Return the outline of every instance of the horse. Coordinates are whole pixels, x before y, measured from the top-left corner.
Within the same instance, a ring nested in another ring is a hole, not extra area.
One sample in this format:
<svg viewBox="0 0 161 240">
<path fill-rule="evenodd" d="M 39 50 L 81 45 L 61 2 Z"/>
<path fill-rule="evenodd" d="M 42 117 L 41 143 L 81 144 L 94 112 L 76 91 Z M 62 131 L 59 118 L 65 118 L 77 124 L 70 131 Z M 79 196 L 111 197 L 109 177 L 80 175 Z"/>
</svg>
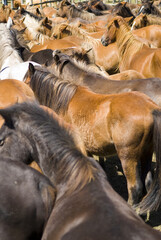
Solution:
<svg viewBox="0 0 161 240">
<path fill-rule="evenodd" d="M 19 49 L 16 50 L 15 48 L 17 43 L 17 41 L 13 34 L 14 32 L 10 29 L 11 25 L 11 23 L 10 18 L 7 23 L 1 23 L 0 26 L 0 46 L 0 53 L 1 51 L 0 58 L 0 69 L 1 71 L 5 68 L 12 65 L 14 62 L 15 64 L 23 62 L 22 58 L 20 56 Z"/>
<path fill-rule="evenodd" d="M 40 68 L 29 65 L 29 71 L 25 82 L 28 83 L 34 92 L 36 97 L 40 104 L 47 106 L 51 108 L 66 121 L 73 125 L 74 128 L 78 129 L 82 140 L 83 140 L 87 153 L 98 156 L 104 156 L 104 157 L 117 154 L 120 159 L 127 182 L 128 192 L 129 197 L 128 199 L 129 203 L 133 205 L 141 200 L 145 190 L 145 179 L 151 168 L 150 166 L 153 152 L 153 148 L 152 139 L 154 139 L 152 132 L 155 123 L 152 112 L 155 110 L 160 110 L 159 106 L 154 103 L 149 97 L 139 92 L 128 92 L 116 94 L 103 95 L 94 93 L 85 87 L 80 86 L 70 82 L 58 78 L 45 69 Z"/>
<path fill-rule="evenodd" d="M 49 180 L 49 179 L 30 167 L 20 161 L 21 157 L 17 152 L 13 158 L 1 157 L 0 162 L 0 182 L 1 180 L 0 189 L 1 193 L 0 198 L 0 238 L 7 240 L 29 240 L 33 239 L 38 240 L 40 239 L 42 235 L 48 219 L 52 210 L 56 196 L 56 190 L 52 183 Z M 21 153 L 23 157 L 23 153 L 21 152 Z"/>
<path fill-rule="evenodd" d="M 161 107 L 161 79 L 159 78 L 140 79 L 121 81 L 123 80 L 117 81 L 112 79 L 119 76 L 116 75 L 122 75 L 123 72 L 119 74 L 116 74 L 105 77 L 100 74 L 95 73 L 88 68 L 88 65 L 80 64 L 79 62 L 72 59 L 67 55 L 59 51 L 55 51 L 55 54 L 53 58 L 53 62 L 49 68 L 48 66 L 48 70 L 52 72 L 57 76 L 62 79 L 68 81 L 81 85 L 86 86 L 91 90 L 96 93 L 103 94 L 114 94 L 118 93 L 134 91 L 138 91 L 143 93 L 149 96 L 155 103 Z M 124 72 L 123 76 L 129 73 Z"/>
<path fill-rule="evenodd" d="M 161 25 L 161 21 L 160 17 L 154 16 L 155 15 L 146 14 L 142 14 L 142 13 L 136 17 L 133 22 L 131 29 L 132 30 L 144 27 L 151 25 Z"/>
<path fill-rule="evenodd" d="M 22 19 L 18 17 L 18 20 L 16 16 L 16 22 L 14 19 L 14 28 L 16 28 L 18 30 L 24 30 L 23 32 L 23 36 L 25 39 L 26 40 L 31 41 L 35 41 L 39 43 L 43 43 L 46 40 L 50 39 L 51 32 L 52 26 L 52 21 L 51 21 L 46 17 L 39 17 L 34 14 L 29 12 L 22 8 L 21 11 L 21 13 L 23 17 Z"/>
<path fill-rule="evenodd" d="M 56 197 L 53 209 L 43 233 L 42 240 L 79 239 L 105 240 L 109 239 L 113 240 L 118 239 L 133 240 L 134 236 L 140 240 L 160 240 L 161 233 L 147 225 L 143 221 L 133 210 L 113 189 L 107 180 L 105 173 L 96 161 L 92 158 L 84 156 L 77 147 L 71 134 L 65 129 L 46 112 L 41 109 L 38 105 L 26 103 L 21 104 L 17 104 L 11 108 L 0 110 L 1 115 L 5 119 L 5 123 L 0 131 L 0 139 L 3 139 L 3 148 L 1 144 L 0 151 L 1 157 L 6 152 L 14 157 L 16 148 L 20 155 L 19 160 L 25 163 L 32 160 L 33 157 L 41 167 L 50 180 L 56 188 Z M 115 226 L 119 223 L 119 227 Z"/>
<path fill-rule="evenodd" d="M 8 66 L 4 68 L 0 71 L 0 80 L 9 79 L 14 79 L 18 80 L 22 82 L 27 71 L 28 71 L 29 63 L 33 64 L 34 66 L 39 65 L 38 63 L 30 61 L 25 61 L 27 62 L 22 62 Z M 46 63 L 47 60 L 42 61 L 45 63 Z"/>
<path fill-rule="evenodd" d="M 137 29 L 133 31 L 134 36 L 140 37 L 146 39 L 151 43 L 152 47 L 156 48 L 160 48 L 161 46 L 161 39 L 160 41 L 161 35 L 161 26 L 159 25 L 150 25 L 148 26 L 140 28 L 142 29 Z"/>
<path fill-rule="evenodd" d="M 142 13 L 145 14 L 151 14 L 156 16 L 161 17 L 161 13 L 159 9 L 153 4 L 153 1 L 146 1 L 148 2 L 143 3 L 138 12 L 138 15 Z"/>
<path fill-rule="evenodd" d="M 7 23 L 9 17 L 11 12 L 11 10 L 8 6 L 2 5 L 2 7 L 0 9 L 0 23 Z"/>
<path fill-rule="evenodd" d="M 157 77 L 161 77 L 161 49 L 157 48 L 158 49 L 148 47 L 140 41 L 135 38 L 129 28 L 129 27 L 126 22 L 123 18 L 118 16 L 119 17 L 116 17 L 108 24 L 106 33 L 102 36 L 101 41 L 104 46 L 108 45 L 116 40 L 118 48 L 120 59 L 119 67 L 120 71 L 120 72 L 125 70 L 132 69 L 137 71 L 143 74 L 146 78 Z M 142 64 L 139 63 L 141 62 Z"/>
</svg>

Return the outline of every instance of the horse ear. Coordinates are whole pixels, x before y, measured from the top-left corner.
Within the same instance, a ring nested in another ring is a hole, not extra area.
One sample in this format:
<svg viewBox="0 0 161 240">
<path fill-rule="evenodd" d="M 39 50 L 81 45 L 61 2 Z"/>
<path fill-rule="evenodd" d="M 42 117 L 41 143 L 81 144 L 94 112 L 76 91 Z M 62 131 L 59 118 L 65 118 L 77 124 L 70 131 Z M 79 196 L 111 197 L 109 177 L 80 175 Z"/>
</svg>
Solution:
<svg viewBox="0 0 161 240">
<path fill-rule="evenodd" d="M 114 25 L 115 23 L 116 28 L 119 28 L 119 24 L 117 20 L 114 20 Z"/>
<path fill-rule="evenodd" d="M 35 68 L 33 64 L 31 63 L 29 63 L 29 67 L 28 67 L 30 78 L 33 74 L 34 76 L 35 70 Z"/>
<path fill-rule="evenodd" d="M 147 22 L 147 15 L 145 13 L 143 16 L 143 21 L 146 22 Z"/>
<path fill-rule="evenodd" d="M 36 8 L 36 13 L 40 15 L 41 15 L 39 8 Z"/>
<path fill-rule="evenodd" d="M 10 17 L 9 16 L 7 23 L 7 29 L 10 29 L 13 24 L 12 18 Z"/>
<path fill-rule="evenodd" d="M 57 64 L 59 60 L 60 59 L 58 55 L 56 53 L 54 56 L 54 60 L 55 60 Z"/>
</svg>

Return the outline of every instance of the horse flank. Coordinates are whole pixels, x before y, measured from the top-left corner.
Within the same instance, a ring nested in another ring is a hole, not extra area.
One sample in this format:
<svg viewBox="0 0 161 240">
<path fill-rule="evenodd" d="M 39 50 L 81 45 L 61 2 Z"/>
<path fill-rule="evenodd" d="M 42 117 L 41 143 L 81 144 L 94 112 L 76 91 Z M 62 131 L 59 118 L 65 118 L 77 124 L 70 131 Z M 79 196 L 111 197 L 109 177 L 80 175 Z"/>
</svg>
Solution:
<svg viewBox="0 0 161 240">
<path fill-rule="evenodd" d="M 52 74 L 43 68 L 38 68 L 40 67 L 35 66 L 35 71 L 33 76 L 32 76 L 29 84 L 31 88 L 32 88 L 36 95 L 39 99 L 38 99 L 40 103 L 54 109 L 55 113 L 60 113 L 60 112 L 64 113 L 67 111 L 68 105 L 71 99 L 75 93 L 77 89 L 78 86 L 76 84 L 68 82 L 69 81 L 64 81 L 58 78 L 53 74 Z"/>
<path fill-rule="evenodd" d="M 117 33 L 117 44 L 120 54 L 120 61 L 123 66 L 127 66 L 129 62 L 130 57 L 134 55 L 136 53 L 143 48 L 144 44 L 135 38 L 130 30 L 130 29 L 125 21 L 122 23 L 124 24 L 120 23 L 119 25 L 119 29 Z"/>
</svg>

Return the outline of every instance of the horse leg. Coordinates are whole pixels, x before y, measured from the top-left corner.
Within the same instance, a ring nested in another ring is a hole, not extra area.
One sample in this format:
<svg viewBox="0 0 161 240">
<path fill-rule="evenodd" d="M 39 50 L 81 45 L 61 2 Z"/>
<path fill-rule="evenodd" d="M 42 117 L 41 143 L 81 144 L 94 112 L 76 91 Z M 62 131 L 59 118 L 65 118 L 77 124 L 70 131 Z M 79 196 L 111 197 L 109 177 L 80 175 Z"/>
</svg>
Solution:
<svg viewBox="0 0 161 240">
<path fill-rule="evenodd" d="M 120 149 L 122 150 L 118 151 L 118 155 L 120 159 L 125 177 L 126 177 L 128 192 L 128 202 L 130 205 L 134 205 L 138 203 L 141 199 L 143 194 L 143 184 L 141 180 L 141 169 L 140 158 L 138 155 L 138 151 L 135 150 L 130 148 L 125 149 Z"/>
</svg>

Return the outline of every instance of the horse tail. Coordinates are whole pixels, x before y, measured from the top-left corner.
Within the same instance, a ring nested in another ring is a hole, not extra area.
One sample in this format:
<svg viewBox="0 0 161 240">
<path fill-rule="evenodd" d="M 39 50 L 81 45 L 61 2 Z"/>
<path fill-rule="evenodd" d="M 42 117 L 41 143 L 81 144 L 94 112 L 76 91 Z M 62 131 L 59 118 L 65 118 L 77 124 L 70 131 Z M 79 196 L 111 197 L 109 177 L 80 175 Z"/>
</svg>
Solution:
<svg viewBox="0 0 161 240">
<path fill-rule="evenodd" d="M 161 110 L 154 110 L 152 114 L 153 114 L 154 125 L 153 132 L 153 143 L 154 151 L 156 155 L 156 169 L 153 181 L 149 190 L 147 194 L 143 199 L 138 205 L 137 207 L 139 212 L 139 214 L 145 214 L 149 211 L 156 211 L 159 207 L 161 203 Z"/>
</svg>

